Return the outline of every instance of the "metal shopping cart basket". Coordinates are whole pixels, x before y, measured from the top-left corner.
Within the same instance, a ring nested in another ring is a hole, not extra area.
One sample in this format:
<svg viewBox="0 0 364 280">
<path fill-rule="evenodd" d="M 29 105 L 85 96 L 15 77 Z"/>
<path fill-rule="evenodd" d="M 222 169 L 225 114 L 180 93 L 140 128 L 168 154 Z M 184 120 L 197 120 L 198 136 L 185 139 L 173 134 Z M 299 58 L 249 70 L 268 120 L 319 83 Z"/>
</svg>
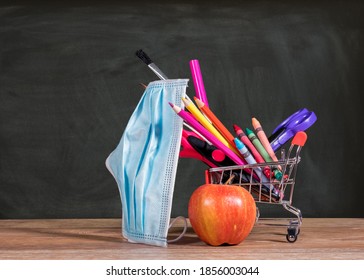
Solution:
<svg viewBox="0 0 364 280">
<path fill-rule="evenodd" d="M 276 162 L 249 164 L 241 166 L 231 166 L 211 168 L 206 173 L 206 183 L 215 184 L 231 184 L 241 186 L 251 193 L 257 204 L 257 223 L 260 215 L 258 205 L 260 203 L 274 205 L 280 205 L 296 217 L 289 219 L 289 223 L 283 226 L 287 226 L 287 233 L 286 237 L 288 242 L 295 242 L 300 232 L 300 227 L 302 223 L 302 216 L 301 211 L 292 205 L 292 201 L 295 183 L 297 168 L 300 158 L 299 154 L 307 139 L 306 132 L 300 131 L 295 136 L 286 155 L 284 149 L 281 150 L 281 159 Z"/>
</svg>

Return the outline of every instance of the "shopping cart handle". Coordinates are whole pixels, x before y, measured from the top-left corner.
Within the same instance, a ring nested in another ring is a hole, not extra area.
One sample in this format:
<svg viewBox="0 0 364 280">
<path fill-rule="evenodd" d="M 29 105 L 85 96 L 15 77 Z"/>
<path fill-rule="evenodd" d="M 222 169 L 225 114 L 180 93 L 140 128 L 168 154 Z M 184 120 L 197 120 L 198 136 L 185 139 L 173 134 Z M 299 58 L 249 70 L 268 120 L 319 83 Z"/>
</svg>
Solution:
<svg viewBox="0 0 364 280">
<path fill-rule="evenodd" d="M 292 145 L 297 145 L 302 147 L 304 146 L 307 139 L 307 134 L 304 132 L 302 131 L 298 131 L 300 132 L 297 132 L 292 141 Z"/>
</svg>

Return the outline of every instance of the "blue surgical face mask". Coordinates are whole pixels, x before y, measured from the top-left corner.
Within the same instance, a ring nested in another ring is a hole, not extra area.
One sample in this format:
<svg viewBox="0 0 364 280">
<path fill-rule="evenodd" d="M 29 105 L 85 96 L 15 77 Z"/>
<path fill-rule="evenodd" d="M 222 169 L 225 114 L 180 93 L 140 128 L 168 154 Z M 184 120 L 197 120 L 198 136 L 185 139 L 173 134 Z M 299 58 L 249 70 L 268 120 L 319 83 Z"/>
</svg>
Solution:
<svg viewBox="0 0 364 280">
<path fill-rule="evenodd" d="M 130 119 L 119 143 L 115 150 L 110 154 L 106 161 L 106 166 L 115 178 L 121 195 L 122 211 L 122 234 L 129 242 L 143 243 L 160 246 L 167 246 L 167 239 L 175 180 L 182 133 L 182 120 L 170 107 L 168 101 L 183 108 L 182 99 L 185 95 L 188 79 L 173 80 L 156 81 L 149 84 Z"/>
</svg>

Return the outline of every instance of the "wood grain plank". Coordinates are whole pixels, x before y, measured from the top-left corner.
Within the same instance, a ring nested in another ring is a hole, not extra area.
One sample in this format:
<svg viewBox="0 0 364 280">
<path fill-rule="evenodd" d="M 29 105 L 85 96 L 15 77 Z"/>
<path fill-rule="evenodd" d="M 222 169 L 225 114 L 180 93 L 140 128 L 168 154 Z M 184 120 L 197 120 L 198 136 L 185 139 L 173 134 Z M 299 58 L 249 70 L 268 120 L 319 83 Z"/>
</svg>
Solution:
<svg viewBox="0 0 364 280">
<path fill-rule="evenodd" d="M 305 218 L 298 239 L 295 243 L 288 243 L 285 238 L 286 228 L 278 225 L 276 220 L 262 220 L 254 227 L 250 235 L 241 244 L 234 246 L 221 246 L 215 247 L 207 245 L 198 239 L 190 225 L 185 236 L 176 243 L 169 244 L 168 248 L 163 248 L 141 244 L 133 244 L 126 241 L 121 235 L 121 219 L 89 219 L 37 220 L 0 220 L 0 259 L 71 259 L 175 259 L 314 259 L 364 259 L 364 219 Z M 182 223 L 177 221 L 170 231 L 170 238 L 178 236 L 182 229 Z"/>
</svg>

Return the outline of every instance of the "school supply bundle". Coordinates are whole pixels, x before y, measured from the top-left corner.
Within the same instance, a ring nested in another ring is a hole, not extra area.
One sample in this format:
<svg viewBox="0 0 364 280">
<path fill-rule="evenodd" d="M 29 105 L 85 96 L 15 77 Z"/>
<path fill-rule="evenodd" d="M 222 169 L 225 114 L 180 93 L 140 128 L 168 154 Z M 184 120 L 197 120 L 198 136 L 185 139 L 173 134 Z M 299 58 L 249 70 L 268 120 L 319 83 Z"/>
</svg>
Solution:
<svg viewBox="0 0 364 280">
<path fill-rule="evenodd" d="M 178 157 L 198 159 L 209 167 L 205 175 L 206 183 L 233 184 L 243 187 L 251 193 L 257 202 L 281 204 L 286 209 L 297 216 L 297 220 L 291 221 L 288 228 L 287 241 L 296 241 L 302 219 L 300 211 L 291 205 L 297 165 L 300 160 L 299 152 L 307 137 L 303 131 L 309 128 L 317 119 L 314 113 L 304 108 L 286 119 L 267 137 L 262 126 L 256 118 L 252 119 L 253 130 L 249 128 L 244 130 L 237 125 L 233 125 L 235 137 L 218 118 L 209 106 L 199 63 L 196 59 L 190 61 L 190 68 L 195 90 L 194 102 L 186 95 L 187 79 L 168 80 L 167 76 L 161 71 L 145 52 L 138 50 L 136 54 L 161 80 L 149 83 L 126 128 L 119 144 L 106 160 L 106 165 L 116 181 L 120 192 L 122 204 L 122 233 L 129 241 L 167 247 L 167 236 L 177 167 Z M 277 158 L 275 152 L 293 137 L 292 143 L 287 154 Z M 286 189 L 290 189 L 289 200 L 284 200 Z M 295 156 L 291 157 L 293 147 L 298 147 Z"/>
</svg>

